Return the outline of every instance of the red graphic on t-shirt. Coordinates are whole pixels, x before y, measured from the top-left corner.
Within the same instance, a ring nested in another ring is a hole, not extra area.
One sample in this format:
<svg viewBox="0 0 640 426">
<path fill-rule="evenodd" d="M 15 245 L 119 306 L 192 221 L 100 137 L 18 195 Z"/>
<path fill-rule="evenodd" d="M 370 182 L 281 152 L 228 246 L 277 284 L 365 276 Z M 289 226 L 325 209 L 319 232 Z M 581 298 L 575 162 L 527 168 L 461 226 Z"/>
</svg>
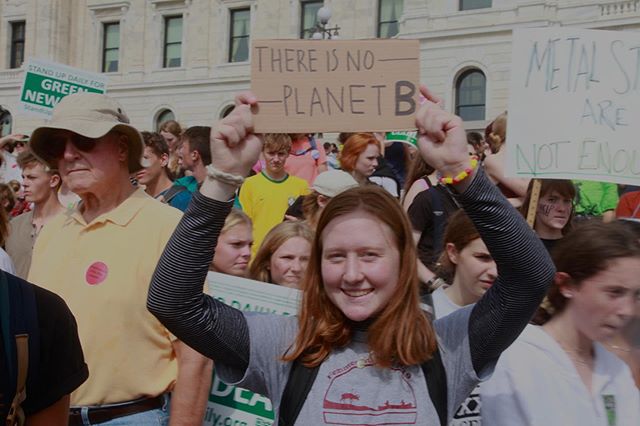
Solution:
<svg viewBox="0 0 640 426">
<path fill-rule="evenodd" d="M 409 381 L 410 374 L 400 368 L 393 368 L 384 371 L 392 376 L 387 379 L 388 389 L 394 389 L 392 399 L 388 398 L 389 394 L 383 391 L 379 393 L 374 389 L 365 389 L 358 391 L 353 389 L 353 383 L 365 383 L 370 376 L 372 368 L 376 368 L 373 361 L 370 359 L 355 361 L 330 373 L 330 382 L 324 397 L 323 406 L 323 416 L 326 424 L 352 425 L 401 425 L 416 424 L 417 418 L 417 411 L 415 393 Z M 385 401 L 377 399 L 384 395 Z M 361 380 L 358 376 L 362 376 Z"/>
<path fill-rule="evenodd" d="M 96 261 L 89 266 L 86 271 L 85 276 L 86 282 L 90 285 L 96 285 L 102 283 L 106 278 L 108 274 L 108 268 L 106 264 L 100 261 Z"/>
</svg>

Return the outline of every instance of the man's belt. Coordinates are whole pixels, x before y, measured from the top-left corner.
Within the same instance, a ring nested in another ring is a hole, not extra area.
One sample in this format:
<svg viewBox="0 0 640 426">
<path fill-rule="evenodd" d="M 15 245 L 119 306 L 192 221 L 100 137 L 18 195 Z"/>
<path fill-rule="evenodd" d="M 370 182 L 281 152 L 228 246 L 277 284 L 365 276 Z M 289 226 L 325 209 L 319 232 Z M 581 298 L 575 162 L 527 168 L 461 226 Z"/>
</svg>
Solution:
<svg viewBox="0 0 640 426">
<path fill-rule="evenodd" d="M 94 406 L 88 407 L 87 415 L 88 419 L 91 424 L 98 423 L 103 423 L 118 418 L 156 409 L 162 408 L 165 402 L 164 394 L 153 398 L 147 398 L 134 401 L 116 404 L 112 404 L 101 406 Z M 73 407 L 70 409 L 69 422 L 69 426 L 83 426 L 82 413 L 83 407 Z"/>
</svg>

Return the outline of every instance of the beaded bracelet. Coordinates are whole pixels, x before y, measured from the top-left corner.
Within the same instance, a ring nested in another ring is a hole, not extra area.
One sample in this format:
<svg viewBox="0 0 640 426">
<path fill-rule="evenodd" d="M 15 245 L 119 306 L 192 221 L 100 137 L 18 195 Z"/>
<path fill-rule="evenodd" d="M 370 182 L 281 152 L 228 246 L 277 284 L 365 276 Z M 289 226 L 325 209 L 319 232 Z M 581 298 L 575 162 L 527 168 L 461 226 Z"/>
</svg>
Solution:
<svg viewBox="0 0 640 426">
<path fill-rule="evenodd" d="M 477 167 L 478 163 L 478 156 L 472 156 L 470 160 L 470 167 L 461 172 L 454 177 L 440 177 L 438 181 L 442 184 L 446 184 L 449 185 L 453 184 L 457 184 L 461 182 L 468 177 L 469 177 L 473 170 Z"/>
</svg>

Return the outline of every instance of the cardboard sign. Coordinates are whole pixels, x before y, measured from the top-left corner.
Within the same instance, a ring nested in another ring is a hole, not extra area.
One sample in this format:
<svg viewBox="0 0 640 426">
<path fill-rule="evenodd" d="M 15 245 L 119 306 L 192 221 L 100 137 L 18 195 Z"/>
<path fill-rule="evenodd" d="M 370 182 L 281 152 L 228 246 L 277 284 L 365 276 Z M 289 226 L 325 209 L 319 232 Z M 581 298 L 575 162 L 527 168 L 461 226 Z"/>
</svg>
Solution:
<svg viewBox="0 0 640 426">
<path fill-rule="evenodd" d="M 506 169 L 509 176 L 595 180 L 639 185 L 640 181 L 640 147 L 638 143 L 640 123 L 636 118 L 640 113 L 640 33 L 561 28 L 516 30 L 514 34 L 506 149 L 507 153 Z"/>
<path fill-rule="evenodd" d="M 419 90 L 419 40 L 257 40 L 252 43 L 251 76 L 252 90 L 258 99 L 258 107 L 255 113 L 255 130 L 259 133 L 274 132 L 297 133 L 354 131 L 386 131 L 415 129 L 415 119 Z"/>
<path fill-rule="evenodd" d="M 297 313 L 301 291 L 284 287 L 222 274 L 209 272 L 208 277 L 209 294 L 226 304 L 243 311 L 287 315 L 293 315 Z M 203 424 L 207 426 L 234 425 L 270 426 L 276 423 L 271 401 L 266 397 L 241 388 L 225 384 L 216 375 L 214 370 L 212 386 Z"/>
<path fill-rule="evenodd" d="M 28 114 L 47 119 L 51 118 L 53 108 L 64 97 L 72 93 L 85 92 L 106 93 L 107 77 L 103 74 L 91 72 L 44 60 L 29 58 L 24 65 L 24 78 L 20 94 L 20 102 L 22 111 Z"/>
</svg>

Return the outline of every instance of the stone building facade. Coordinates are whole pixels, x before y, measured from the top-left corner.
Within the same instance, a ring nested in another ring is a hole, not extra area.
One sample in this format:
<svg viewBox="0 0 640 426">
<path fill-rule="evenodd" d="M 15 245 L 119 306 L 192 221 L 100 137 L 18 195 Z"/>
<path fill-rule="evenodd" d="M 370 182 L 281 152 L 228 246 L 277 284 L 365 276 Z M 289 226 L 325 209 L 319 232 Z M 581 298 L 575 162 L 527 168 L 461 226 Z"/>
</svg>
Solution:
<svg viewBox="0 0 640 426">
<path fill-rule="evenodd" d="M 11 114 L 14 131 L 30 131 L 42 121 L 18 114 L 18 97 L 23 75 L 18 63 L 23 56 L 46 59 L 97 72 L 105 70 L 109 80 L 107 92 L 122 102 L 134 125 L 141 129 L 154 129 L 160 120 L 173 116 L 184 125 L 210 124 L 229 108 L 237 91 L 249 88 L 250 71 L 247 44 L 254 38 L 299 38 L 323 1 L 295 0 L 5 0 L 0 3 L 0 105 Z M 339 36 L 344 39 L 359 39 L 393 35 L 421 40 L 421 80 L 444 96 L 446 108 L 468 117 L 467 128 L 478 129 L 507 107 L 512 33 L 515 28 L 557 26 L 636 31 L 640 26 L 640 0 L 324 0 L 333 13 L 329 26 L 339 25 Z"/>
</svg>

